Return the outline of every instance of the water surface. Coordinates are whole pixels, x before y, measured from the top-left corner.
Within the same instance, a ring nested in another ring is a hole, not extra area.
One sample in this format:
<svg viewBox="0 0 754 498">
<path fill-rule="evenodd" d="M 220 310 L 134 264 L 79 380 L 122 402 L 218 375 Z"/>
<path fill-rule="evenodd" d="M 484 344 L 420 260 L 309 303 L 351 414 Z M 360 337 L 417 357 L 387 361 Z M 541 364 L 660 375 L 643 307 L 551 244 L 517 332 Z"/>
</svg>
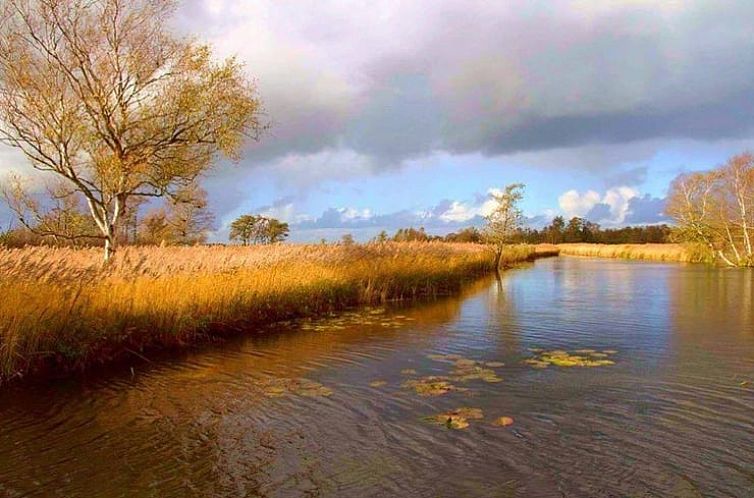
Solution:
<svg viewBox="0 0 754 498">
<path fill-rule="evenodd" d="M 335 496 L 577 496 L 738 496 L 754 496 L 754 273 L 685 265 L 555 257 L 505 274 L 501 283 L 485 280 L 470 286 L 461 296 L 406 308 L 364 310 L 319 321 L 288 324 L 149 365 L 135 359 L 134 370 L 44 386 L 16 388 L 0 395 L 0 497 Z M 439 396 L 422 396 L 404 383 L 430 376 L 450 376 L 459 358 L 496 365 L 488 368 L 503 382 L 450 380 L 458 389 Z M 538 355 L 530 350 L 610 350 L 610 366 L 534 368 L 524 361 Z M 450 429 L 423 419 L 459 407 L 481 408 L 485 417 L 460 430 Z M 512 426 L 496 427 L 491 422 L 502 415 L 514 418 Z"/>
</svg>

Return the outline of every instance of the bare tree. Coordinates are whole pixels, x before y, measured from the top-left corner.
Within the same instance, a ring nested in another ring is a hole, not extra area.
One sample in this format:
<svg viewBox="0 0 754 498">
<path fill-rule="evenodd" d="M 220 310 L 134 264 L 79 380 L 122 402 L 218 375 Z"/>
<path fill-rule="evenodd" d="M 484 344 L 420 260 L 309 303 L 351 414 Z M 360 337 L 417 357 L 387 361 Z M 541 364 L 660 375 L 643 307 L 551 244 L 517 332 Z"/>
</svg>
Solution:
<svg viewBox="0 0 754 498">
<path fill-rule="evenodd" d="M 747 153 L 732 157 L 726 164 L 710 171 L 679 175 L 671 185 L 665 212 L 674 219 L 677 225 L 676 236 L 679 240 L 702 244 L 718 259 L 728 266 L 754 266 L 754 256 L 752 239 L 754 235 L 754 156 Z"/>
<path fill-rule="evenodd" d="M 56 174 L 84 197 L 105 247 L 104 258 L 109 261 L 115 249 L 116 231 L 129 198 L 171 196 L 183 186 L 193 183 L 220 154 L 236 160 L 246 137 L 257 138 L 264 127 L 260 122 L 261 109 L 256 90 L 234 57 L 214 63 L 209 46 L 173 36 L 165 26 L 174 9 L 173 0 L 3 0 L 0 12 L 0 140 L 21 150 L 36 169 Z"/>
<path fill-rule="evenodd" d="M 492 195 L 495 205 L 491 213 L 485 217 L 487 222 L 483 232 L 485 241 L 493 246 L 495 251 L 495 268 L 498 270 L 504 247 L 512 242 L 517 231 L 523 225 L 523 215 L 519 205 L 523 197 L 524 184 L 517 183 L 507 185 L 502 193 L 493 193 Z"/>
<path fill-rule="evenodd" d="M 177 192 L 170 200 L 167 211 L 166 220 L 172 236 L 172 242 L 179 244 L 195 244 L 205 242 L 214 222 L 214 216 L 208 208 L 207 194 L 202 188 L 195 184 L 190 184 Z"/>
<path fill-rule="evenodd" d="M 43 239 L 51 239 L 58 244 L 76 245 L 81 242 L 88 243 L 98 240 L 98 229 L 91 217 L 82 208 L 82 195 L 75 190 L 70 189 L 68 185 L 60 181 L 46 187 L 48 201 L 44 203 L 40 202 L 39 198 L 29 193 L 22 179 L 15 175 L 11 175 L 2 189 L 2 195 L 22 226 L 32 234 Z"/>
</svg>

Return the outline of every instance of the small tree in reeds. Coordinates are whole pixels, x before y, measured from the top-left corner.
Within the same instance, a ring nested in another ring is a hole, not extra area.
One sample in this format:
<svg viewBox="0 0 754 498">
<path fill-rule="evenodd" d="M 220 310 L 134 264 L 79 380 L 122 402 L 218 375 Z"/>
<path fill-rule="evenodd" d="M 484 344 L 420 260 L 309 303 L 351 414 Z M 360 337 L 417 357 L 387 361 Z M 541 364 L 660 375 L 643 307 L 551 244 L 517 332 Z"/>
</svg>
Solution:
<svg viewBox="0 0 754 498">
<path fill-rule="evenodd" d="M 665 212 L 674 219 L 677 225 L 676 236 L 681 241 L 702 244 L 720 261 L 729 266 L 754 266 L 754 155 L 747 153 L 732 157 L 726 164 L 710 171 L 679 175 L 671 185 Z"/>
<path fill-rule="evenodd" d="M 523 197 L 524 184 L 517 183 L 507 185 L 501 193 L 491 193 L 496 205 L 491 213 L 486 216 L 487 223 L 484 229 L 484 240 L 495 248 L 495 268 L 498 269 L 505 246 L 511 243 L 523 223 L 523 215 L 519 205 Z"/>
<path fill-rule="evenodd" d="M 188 39 L 177 39 L 167 28 L 174 6 L 173 0 L 4 0 L 0 5 L 0 140 L 22 151 L 35 169 L 56 174 L 70 189 L 83 197 L 105 248 L 104 259 L 109 260 L 115 249 L 118 229 L 130 198 L 170 196 L 191 183 L 220 155 L 237 159 L 246 136 L 256 138 L 264 126 L 259 123 L 260 105 L 255 88 L 248 80 L 241 66 L 233 57 L 218 63 L 213 60 L 210 48 Z"/>
</svg>

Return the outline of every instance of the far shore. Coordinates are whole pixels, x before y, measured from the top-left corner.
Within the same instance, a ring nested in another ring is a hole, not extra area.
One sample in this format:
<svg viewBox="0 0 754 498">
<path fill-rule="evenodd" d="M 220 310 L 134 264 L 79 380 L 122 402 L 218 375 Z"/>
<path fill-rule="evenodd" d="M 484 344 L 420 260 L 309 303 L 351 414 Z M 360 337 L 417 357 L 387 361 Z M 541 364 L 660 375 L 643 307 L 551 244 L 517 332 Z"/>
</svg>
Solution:
<svg viewBox="0 0 754 498">
<path fill-rule="evenodd" d="M 626 259 L 694 263 L 712 263 L 708 253 L 693 246 L 681 244 L 603 244 L 581 243 L 566 243 L 555 245 L 561 255 L 587 257 L 613 258 Z"/>
</svg>

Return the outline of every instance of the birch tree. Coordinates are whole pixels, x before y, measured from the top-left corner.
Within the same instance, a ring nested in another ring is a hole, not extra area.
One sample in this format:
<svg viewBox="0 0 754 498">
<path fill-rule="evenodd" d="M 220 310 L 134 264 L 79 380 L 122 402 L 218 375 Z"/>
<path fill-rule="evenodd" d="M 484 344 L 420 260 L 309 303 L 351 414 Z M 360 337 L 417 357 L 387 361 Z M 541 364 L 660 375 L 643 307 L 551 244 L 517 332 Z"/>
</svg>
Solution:
<svg viewBox="0 0 754 498">
<path fill-rule="evenodd" d="M 256 90 L 235 58 L 214 61 L 210 47 L 189 39 L 178 38 L 166 28 L 175 5 L 172 0 L 3 0 L 0 12 L 0 140 L 21 150 L 34 168 L 60 177 L 83 197 L 98 230 L 97 237 L 103 241 L 105 262 L 115 251 L 117 229 L 129 198 L 170 196 L 196 180 L 220 155 L 236 160 L 247 137 L 257 138 L 264 127 L 260 122 L 261 109 Z"/>
<path fill-rule="evenodd" d="M 676 222 L 676 237 L 683 241 L 698 243 L 706 247 L 715 258 L 728 266 L 754 266 L 754 156 L 747 153 L 732 157 L 726 164 L 710 171 L 679 175 L 671 184 L 665 212 Z"/>
<path fill-rule="evenodd" d="M 495 253 L 495 268 L 498 269 L 503 251 L 506 245 L 512 243 L 514 236 L 523 224 L 523 215 L 519 205 L 523 197 L 524 184 L 517 183 L 507 185 L 501 193 L 493 193 L 492 197 L 495 203 L 493 210 L 485 217 L 486 225 L 483 232 L 486 242 L 494 247 Z"/>
</svg>

